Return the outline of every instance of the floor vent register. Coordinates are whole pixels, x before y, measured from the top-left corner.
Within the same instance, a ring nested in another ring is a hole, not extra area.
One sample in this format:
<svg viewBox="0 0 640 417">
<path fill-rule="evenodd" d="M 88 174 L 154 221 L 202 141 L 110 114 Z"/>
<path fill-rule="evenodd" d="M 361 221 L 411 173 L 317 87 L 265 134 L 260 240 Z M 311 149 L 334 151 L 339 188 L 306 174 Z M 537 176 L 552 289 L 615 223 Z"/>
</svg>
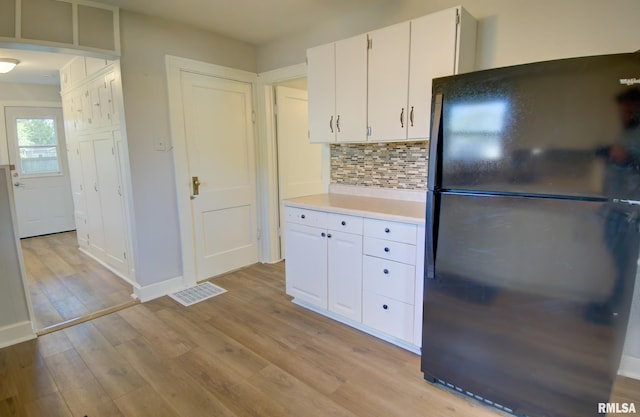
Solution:
<svg viewBox="0 0 640 417">
<path fill-rule="evenodd" d="M 172 298 L 181 304 L 187 307 L 197 303 L 216 296 L 226 292 L 227 290 L 220 287 L 209 282 L 205 282 L 195 286 L 169 295 Z"/>
</svg>

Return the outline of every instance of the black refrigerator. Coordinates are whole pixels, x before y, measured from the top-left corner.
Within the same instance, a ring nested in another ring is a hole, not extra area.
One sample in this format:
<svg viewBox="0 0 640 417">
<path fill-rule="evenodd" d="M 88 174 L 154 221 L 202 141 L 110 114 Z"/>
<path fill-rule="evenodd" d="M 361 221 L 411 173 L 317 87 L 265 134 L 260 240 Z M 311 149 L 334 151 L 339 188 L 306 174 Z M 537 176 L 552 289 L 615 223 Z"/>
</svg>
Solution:
<svg viewBox="0 0 640 417">
<path fill-rule="evenodd" d="M 607 402 L 616 376 L 625 337 L 636 274 L 639 247 L 640 187 L 640 54 L 634 53 L 558 60 L 469 73 L 434 79 L 428 186 L 425 285 L 421 367 L 426 380 L 439 383 L 513 414 L 527 416 L 587 417 L 599 415 L 598 403 Z"/>
</svg>

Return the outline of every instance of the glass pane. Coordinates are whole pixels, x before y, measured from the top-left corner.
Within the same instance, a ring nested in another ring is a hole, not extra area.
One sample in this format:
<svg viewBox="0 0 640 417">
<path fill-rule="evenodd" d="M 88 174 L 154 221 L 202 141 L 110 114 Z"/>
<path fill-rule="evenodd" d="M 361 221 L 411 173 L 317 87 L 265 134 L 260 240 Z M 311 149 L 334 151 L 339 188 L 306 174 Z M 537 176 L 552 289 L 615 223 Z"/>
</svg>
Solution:
<svg viewBox="0 0 640 417">
<path fill-rule="evenodd" d="M 21 148 L 23 146 L 40 145 L 58 145 L 55 119 L 51 118 L 41 118 L 39 119 L 16 119 L 16 123 L 18 140 L 18 144 Z"/>
<path fill-rule="evenodd" d="M 60 172 L 57 147 L 45 146 L 41 146 L 37 147 L 20 147 L 20 158 L 22 175 L 56 173 Z"/>
</svg>

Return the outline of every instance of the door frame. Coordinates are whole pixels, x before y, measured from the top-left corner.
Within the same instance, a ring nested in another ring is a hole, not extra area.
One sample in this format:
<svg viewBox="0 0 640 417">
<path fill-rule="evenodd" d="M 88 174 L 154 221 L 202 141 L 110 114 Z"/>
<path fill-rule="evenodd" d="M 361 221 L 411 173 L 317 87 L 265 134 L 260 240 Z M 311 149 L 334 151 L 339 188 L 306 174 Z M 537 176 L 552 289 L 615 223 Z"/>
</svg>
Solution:
<svg viewBox="0 0 640 417">
<path fill-rule="evenodd" d="M 259 139 L 258 147 L 260 155 L 258 169 L 258 185 L 262 195 L 259 201 L 262 205 L 259 221 L 262 225 L 262 238 L 261 262 L 274 263 L 282 260 L 281 254 L 279 232 L 279 217 L 280 205 L 279 201 L 278 156 L 276 128 L 275 122 L 276 118 L 274 103 L 275 95 L 274 88 L 276 84 L 296 79 L 307 77 L 307 63 L 301 63 L 264 72 L 258 74 L 258 99 L 257 103 L 259 126 Z M 329 146 L 324 146 L 323 151 L 323 160 L 329 161 Z M 325 187 L 327 189 L 329 180 L 327 175 Z"/>
<path fill-rule="evenodd" d="M 256 168 L 261 156 L 259 151 L 257 129 L 256 107 L 257 99 L 256 92 L 257 74 L 245 71 L 165 54 L 165 64 L 167 76 L 169 115 L 171 138 L 170 147 L 173 151 L 174 170 L 176 185 L 176 194 L 180 231 L 183 274 L 183 285 L 188 288 L 197 284 L 195 236 L 193 229 L 193 217 L 190 200 L 191 192 L 191 182 L 189 174 L 188 158 L 186 145 L 185 124 L 182 102 L 182 87 L 180 75 L 182 71 L 247 83 L 251 85 L 254 143 L 256 151 Z M 260 214 L 264 209 L 261 204 L 261 192 L 259 182 L 260 175 L 258 169 L 256 169 L 256 191 L 257 210 Z M 263 243 L 261 228 L 261 217 L 259 214 L 257 228 L 259 247 L 259 259 L 262 259 L 260 247 Z"/>
</svg>

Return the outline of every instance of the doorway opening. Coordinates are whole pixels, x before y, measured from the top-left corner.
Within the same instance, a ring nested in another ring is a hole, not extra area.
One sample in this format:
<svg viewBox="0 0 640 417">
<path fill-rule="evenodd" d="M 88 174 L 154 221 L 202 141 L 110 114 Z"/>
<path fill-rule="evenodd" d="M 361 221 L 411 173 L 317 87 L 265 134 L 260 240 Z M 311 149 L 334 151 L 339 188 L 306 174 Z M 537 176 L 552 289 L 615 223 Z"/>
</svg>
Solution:
<svg viewBox="0 0 640 417">
<path fill-rule="evenodd" d="M 137 303 L 131 296 L 133 289 L 131 284 L 80 250 L 76 233 L 77 223 L 69 164 L 69 155 L 72 151 L 66 142 L 61 97 L 60 69 L 76 57 L 72 55 L 15 49 L 0 49 L 0 56 L 16 56 L 22 64 L 1 79 L 3 95 L 0 99 L 0 164 L 10 165 L 17 220 L 17 228 L 25 266 L 26 296 L 31 307 L 33 328 L 40 335 Z"/>
</svg>

